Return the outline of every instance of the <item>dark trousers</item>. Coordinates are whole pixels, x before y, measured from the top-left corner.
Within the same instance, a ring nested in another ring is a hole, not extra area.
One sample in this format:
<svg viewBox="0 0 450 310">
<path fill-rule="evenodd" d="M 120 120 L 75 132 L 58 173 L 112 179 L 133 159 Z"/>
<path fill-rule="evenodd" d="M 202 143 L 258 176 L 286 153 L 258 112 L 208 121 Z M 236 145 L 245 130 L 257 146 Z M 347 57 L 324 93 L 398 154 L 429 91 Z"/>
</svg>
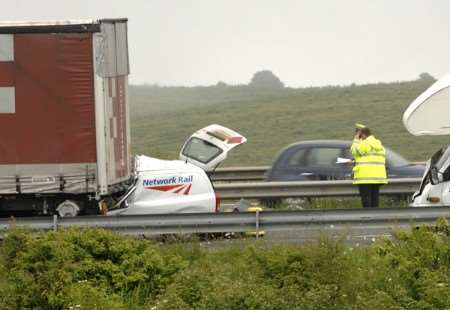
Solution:
<svg viewBox="0 0 450 310">
<path fill-rule="evenodd" d="M 379 206 L 379 192 L 380 184 L 360 184 L 358 185 L 363 207 L 366 208 L 375 208 Z"/>
</svg>

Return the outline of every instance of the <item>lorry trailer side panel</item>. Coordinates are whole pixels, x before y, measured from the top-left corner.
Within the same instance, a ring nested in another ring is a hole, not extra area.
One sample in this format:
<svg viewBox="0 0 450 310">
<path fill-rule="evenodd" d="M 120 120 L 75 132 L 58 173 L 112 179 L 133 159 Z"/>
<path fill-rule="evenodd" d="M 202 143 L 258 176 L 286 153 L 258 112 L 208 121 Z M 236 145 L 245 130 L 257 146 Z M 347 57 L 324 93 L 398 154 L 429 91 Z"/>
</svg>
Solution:
<svg viewBox="0 0 450 310">
<path fill-rule="evenodd" d="M 0 165 L 46 164 L 89 163 L 96 163 L 94 101 L 92 55 L 92 36 L 89 32 L 81 34 L 13 34 L 13 51 L 14 59 L 8 63 L 12 68 L 10 72 L 0 71 L 0 75 L 11 74 L 12 85 L 8 85 L 14 89 L 14 97 L 8 100 L 11 108 L 8 112 L 0 113 Z"/>
<path fill-rule="evenodd" d="M 42 194 L 57 193 L 109 195 L 122 190 L 131 173 L 127 89 L 127 77 L 129 73 L 126 28 L 126 20 L 104 20 L 87 32 L 71 32 L 65 28 L 59 32 L 39 32 L 41 25 L 35 31 L 29 31 L 34 25 L 28 24 L 26 34 L 19 28 L 15 34 L 10 26 L 5 33 L 0 26 L 0 195 L 29 193 Z"/>
</svg>

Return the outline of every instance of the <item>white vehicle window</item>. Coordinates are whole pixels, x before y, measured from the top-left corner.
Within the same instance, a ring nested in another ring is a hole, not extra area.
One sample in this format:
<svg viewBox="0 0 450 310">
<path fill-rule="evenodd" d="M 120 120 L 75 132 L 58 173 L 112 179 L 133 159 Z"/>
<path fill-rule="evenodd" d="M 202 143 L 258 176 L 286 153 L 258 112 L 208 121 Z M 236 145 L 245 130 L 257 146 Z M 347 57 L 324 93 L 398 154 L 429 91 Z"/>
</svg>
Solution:
<svg viewBox="0 0 450 310">
<path fill-rule="evenodd" d="M 435 163 L 433 163 L 433 165 L 440 169 L 443 166 L 450 156 L 450 147 L 448 147 L 443 154 L 441 149 L 441 154 L 443 155 L 439 156 L 440 157 L 435 159 Z"/>
<path fill-rule="evenodd" d="M 184 148 L 182 154 L 187 157 L 191 158 L 202 163 L 208 163 L 220 154 L 222 150 L 216 146 L 204 140 L 195 137 L 190 139 Z"/>
</svg>

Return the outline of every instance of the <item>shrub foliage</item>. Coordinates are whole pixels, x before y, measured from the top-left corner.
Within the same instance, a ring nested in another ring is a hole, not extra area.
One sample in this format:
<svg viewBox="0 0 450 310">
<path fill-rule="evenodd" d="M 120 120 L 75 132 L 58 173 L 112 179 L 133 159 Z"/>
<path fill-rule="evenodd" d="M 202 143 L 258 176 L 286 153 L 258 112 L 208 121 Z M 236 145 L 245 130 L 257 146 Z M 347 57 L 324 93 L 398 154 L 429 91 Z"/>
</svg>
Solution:
<svg viewBox="0 0 450 310">
<path fill-rule="evenodd" d="M 0 309 L 383 309 L 450 309 L 450 225 L 442 219 L 434 228 L 423 226 L 409 231 L 399 231 L 394 239 L 381 239 L 366 247 L 353 247 L 325 238 L 317 243 L 299 246 L 256 243 L 250 246 L 234 246 L 211 250 L 202 248 L 201 243 L 164 244 L 122 237 L 107 231 L 86 229 L 72 229 L 48 233 L 36 236 L 22 230 L 12 230 L 3 241 L 0 248 Z"/>
</svg>

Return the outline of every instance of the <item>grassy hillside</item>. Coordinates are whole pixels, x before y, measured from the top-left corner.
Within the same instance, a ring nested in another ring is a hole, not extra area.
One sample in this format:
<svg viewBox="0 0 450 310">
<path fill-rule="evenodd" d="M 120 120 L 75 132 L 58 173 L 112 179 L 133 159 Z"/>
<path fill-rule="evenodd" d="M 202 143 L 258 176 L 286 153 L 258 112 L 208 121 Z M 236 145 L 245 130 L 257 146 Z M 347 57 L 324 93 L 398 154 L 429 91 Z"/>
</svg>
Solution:
<svg viewBox="0 0 450 310">
<path fill-rule="evenodd" d="M 260 90 L 244 86 L 217 86 L 188 88 L 178 87 L 134 86 L 130 87 L 132 116 L 132 150 L 136 153 L 165 158 L 176 158 L 180 147 L 186 138 L 197 129 L 213 123 L 231 127 L 246 136 L 249 142 L 234 152 L 224 165 L 269 165 L 281 148 L 296 141 L 312 139 L 351 139 L 353 135 L 353 123 L 360 122 L 368 125 L 377 137 L 387 146 L 411 160 L 426 160 L 434 150 L 449 143 L 447 137 L 414 137 L 405 130 L 402 121 L 402 114 L 411 101 L 427 88 L 431 84 L 430 80 L 420 79 L 415 81 L 364 85 L 343 87 L 325 87 L 294 89 L 290 88 L 279 90 Z"/>
</svg>

